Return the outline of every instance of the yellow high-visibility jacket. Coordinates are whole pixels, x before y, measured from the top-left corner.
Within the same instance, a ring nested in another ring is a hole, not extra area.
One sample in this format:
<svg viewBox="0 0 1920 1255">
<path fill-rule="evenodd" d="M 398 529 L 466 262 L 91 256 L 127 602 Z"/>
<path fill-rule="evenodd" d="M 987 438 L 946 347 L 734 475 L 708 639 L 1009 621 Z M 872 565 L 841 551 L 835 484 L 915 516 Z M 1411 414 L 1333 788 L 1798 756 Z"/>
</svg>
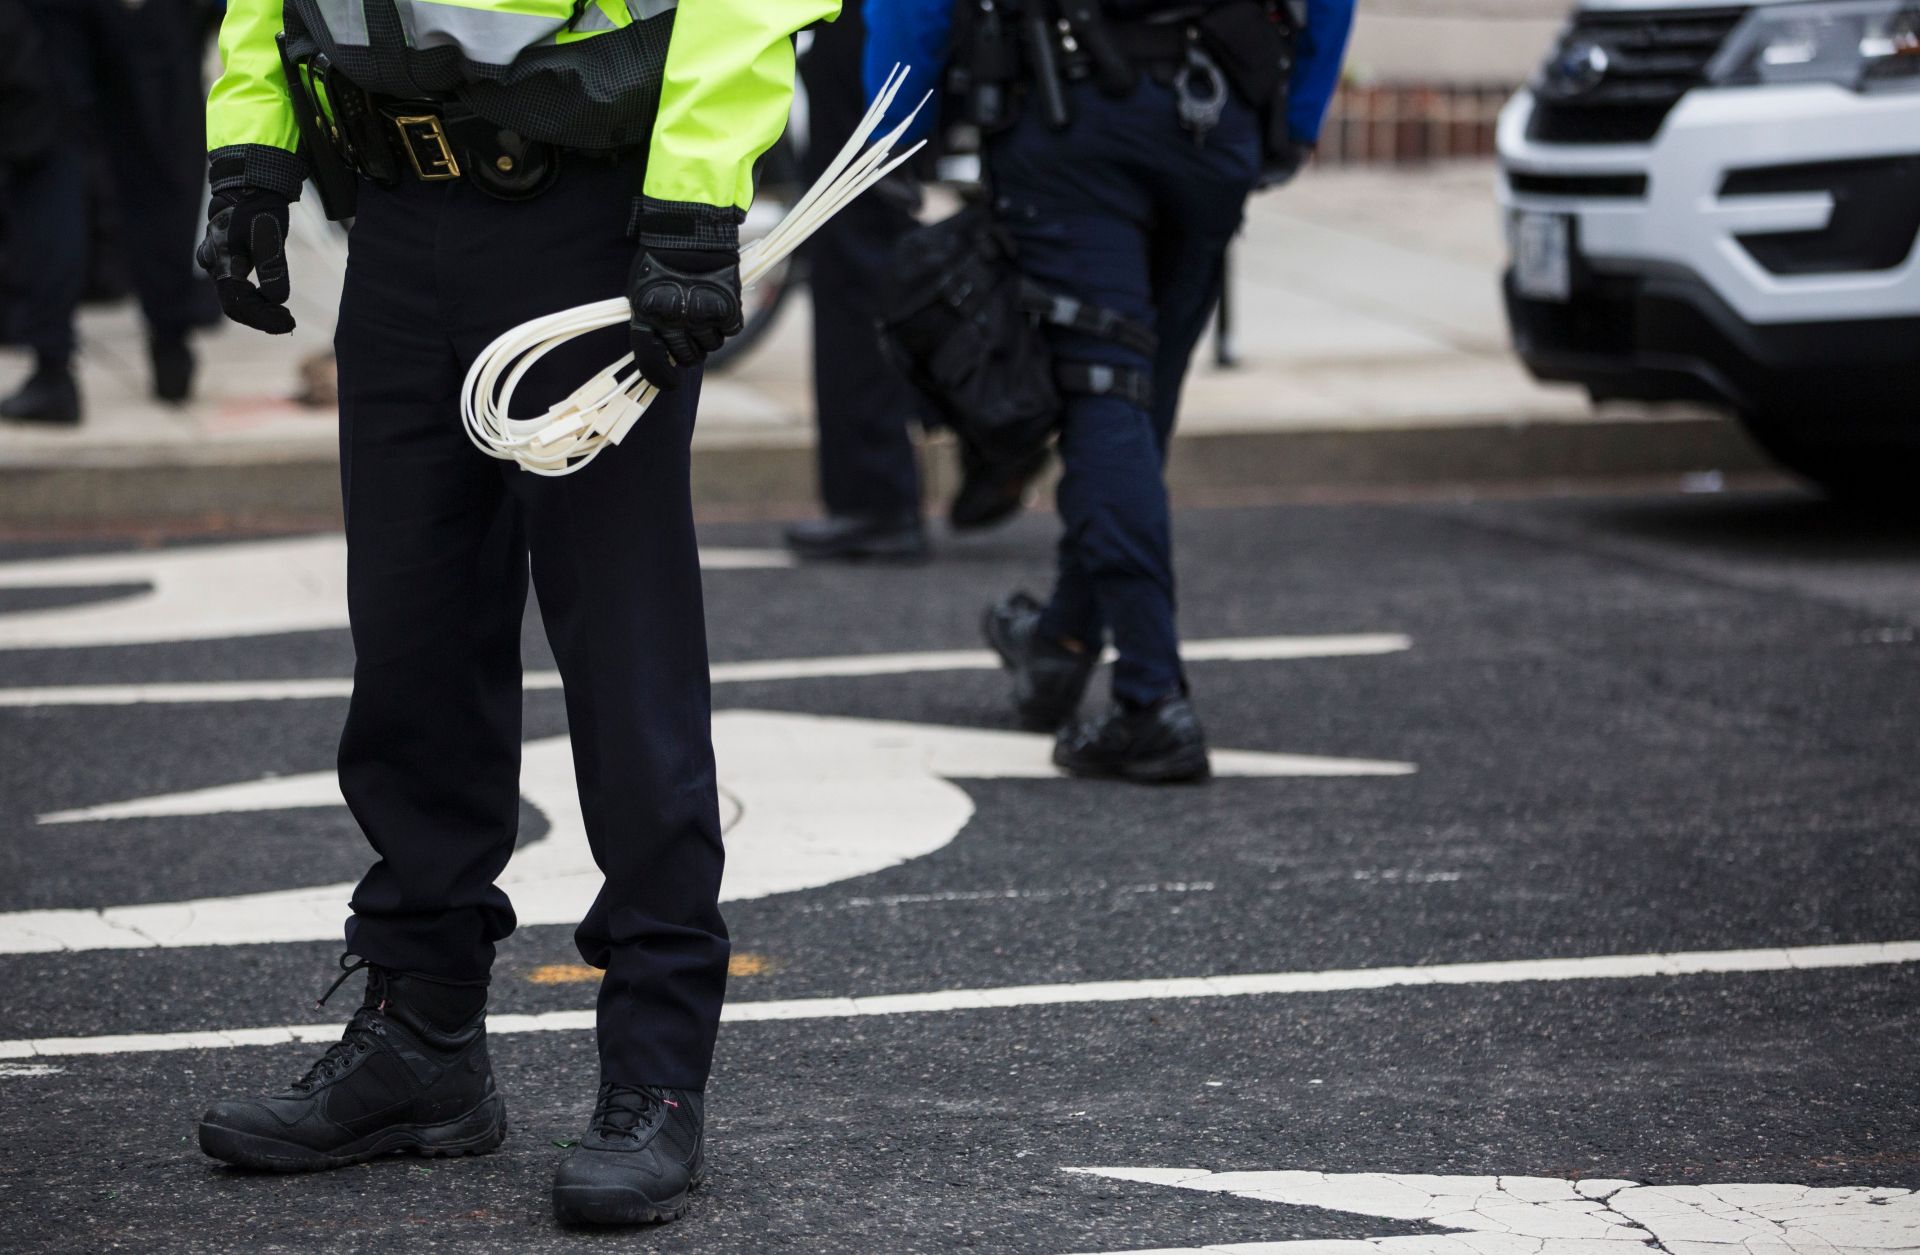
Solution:
<svg viewBox="0 0 1920 1255">
<path fill-rule="evenodd" d="M 298 137 L 275 37 L 283 29 L 310 37 L 342 70 L 367 65 L 353 79 L 368 90 L 412 94 L 376 79 L 384 72 L 412 87 L 459 96 L 482 115 L 536 139 L 584 147 L 647 146 L 644 194 L 653 200 L 745 209 L 752 199 L 752 165 L 785 129 L 794 86 L 793 33 L 839 14 L 839 0 L 677 0 L 581 0 L 231 0 L 218 39 L 224 68 L 209 97 L 206 129 L 217 167 L 245 171 L 244 180 L 296 195 L 299 182 Z M 648 135 L 606 121 L 615 118 L 652 121 Z"/>
</svg>

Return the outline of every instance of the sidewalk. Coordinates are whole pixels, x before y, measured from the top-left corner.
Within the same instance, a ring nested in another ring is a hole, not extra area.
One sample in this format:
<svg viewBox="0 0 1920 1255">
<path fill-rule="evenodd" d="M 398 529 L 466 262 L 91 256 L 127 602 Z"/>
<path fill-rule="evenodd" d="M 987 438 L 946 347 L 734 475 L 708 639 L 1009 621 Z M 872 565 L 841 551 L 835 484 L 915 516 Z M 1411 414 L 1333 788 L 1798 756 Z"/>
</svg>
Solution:
<svg viewBox="0 0 1920 1255">
<path fill-rule="evenodd" d="M 1589 406 L 1581 392 L 1533 383 L 1508 353 L 1496 279 L 1502 255 L 1489 165 L 1472 163 L 1421 170 L 1346 169 L 1311 172 L 1285 191 L 1256 199 L 1233 260 L 1238 368 L 1221 370 L 1204 344 L 1187 390 L 1171 473 L 1177 492 L 1191 495 L 1325 484 L 1424 482 L 1744 468 L 1759 459 L 1727 421 L 1701 411 Z M 87 312 L 82 321 L 85 425 L 73 432 L 0 425 L 0 520 L 334 509 L 334 415 L 294 405 L 299 359 L 327 345 L 341 264 L 297 221 L 293 262 L 296 333 L 272 339 L 229 327 L 203 337 L 200 399 L 178 411 L 150 402 L 138 316 L 128 307 Z M 696 495 L 703 504 L 804 510 L 812 498 L 812 424 L 805 297 L 791 301 L 769 338 L 731 372 L 705 383 L 695 463 Z M 11 389 L 28 369 L 24 354 L 0 350 L 0 388 Z M 936 492 L 951 474 L 949 453 L 936 442 L 928 469 Z"/>
</svg>

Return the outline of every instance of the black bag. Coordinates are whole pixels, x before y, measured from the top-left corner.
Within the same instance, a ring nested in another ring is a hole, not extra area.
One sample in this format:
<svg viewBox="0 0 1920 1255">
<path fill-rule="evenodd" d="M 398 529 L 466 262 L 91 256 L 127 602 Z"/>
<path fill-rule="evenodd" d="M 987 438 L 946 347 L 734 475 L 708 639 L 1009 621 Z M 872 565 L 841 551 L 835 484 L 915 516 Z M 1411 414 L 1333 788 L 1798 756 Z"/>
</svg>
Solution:
<svg viewBox="0 0 1920 1255">
<path fill-rule="evenodd" d="M 881 340 L 890 360 L 924 393 L 959 439 L 995 461 L 1022 458 L 1045 446 L 1061 420 L 1061 392 L 1119 395 L 1145 407 L 1151 405 L 1151 380 L 1141 372 L 1085 363 L 1055 363 L 1041 326 L 1050 323 L 1118 341 L 1151 356 L 1156 341 L 1148 329 L 1122 315 L 1048 292 L 1018 272 L 1012 240 L 994 223 L 985 205 L 974 205 L 945 220 L 910 232 L 895 246 L 890 285 L 880 322 Z"/>
</svg>

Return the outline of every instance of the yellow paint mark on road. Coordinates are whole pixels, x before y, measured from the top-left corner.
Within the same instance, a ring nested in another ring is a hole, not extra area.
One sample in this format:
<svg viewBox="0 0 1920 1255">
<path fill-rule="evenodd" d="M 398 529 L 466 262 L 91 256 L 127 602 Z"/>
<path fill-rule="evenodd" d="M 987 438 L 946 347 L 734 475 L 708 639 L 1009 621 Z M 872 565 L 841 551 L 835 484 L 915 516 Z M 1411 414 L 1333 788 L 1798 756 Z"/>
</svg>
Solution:
<svg viewBox="0 0 1920 1255">
<path fill-rule="evenodd" d="M 602 974 L 599 969 L 583 964 L 549 964 L 536 967 L 526 976 L 530 983 L 545 985 L 598 982 Z M 775 969 L 775 963 L 766 955 L 751 952 L 739 952 L 731 956 L 728 967 L 729 976 L 747 977 L 765 974 Z"/>
<path fill-rule="evenodd" d="M 602 977 L 599 969 L 583 964 L 550 964 L 537 967 L 530 972 L 527 979 L 532 983 L 546 985 L 573 983 L 596 982 Z"/>
<path fill-rule="evenodd" d="M 728 967 L 729 975 L 738 977 L 762 975 L 772 971 L 776 965 L 767 955 L 750 952 L 740 952 L 732 955 Z"/>
</svg>

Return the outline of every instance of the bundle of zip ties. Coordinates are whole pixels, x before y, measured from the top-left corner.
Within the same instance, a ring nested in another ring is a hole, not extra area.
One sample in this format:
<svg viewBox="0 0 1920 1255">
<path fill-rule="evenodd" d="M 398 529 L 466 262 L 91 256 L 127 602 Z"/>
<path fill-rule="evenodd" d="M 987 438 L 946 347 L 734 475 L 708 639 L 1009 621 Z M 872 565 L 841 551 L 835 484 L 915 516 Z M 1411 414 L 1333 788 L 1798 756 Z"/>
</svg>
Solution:
<svg viewBox="0 0 1920 1255">
<path fill-rule="evenodd" d="M 639 374 L 630 351 L 539 416 L 509 417 L 514 391 L 537 361 L 574 337 L 630 321 L 629 301 L 620 297 L 572 308 L 521 324 L 499 337 L 478 357 L 466 376 L 462 396 L 462 418 L 471 442 L 483 452 L 541 476 L 561 476 L 583 468 L 609 446 L 619 444 L 650 405 L 658 391 Z M 741 249 L 740 264 L 743 288 L 772 270 L 833 215 L 910 158 L 920 143 L 895 156 L 892 150 L 913 123 L 912 115 L 870 146 L 866 146 L 906 78 L 908 70 L 897 66 L 850 139 L 817 181 L 770 232 Z"/>
</svg>

